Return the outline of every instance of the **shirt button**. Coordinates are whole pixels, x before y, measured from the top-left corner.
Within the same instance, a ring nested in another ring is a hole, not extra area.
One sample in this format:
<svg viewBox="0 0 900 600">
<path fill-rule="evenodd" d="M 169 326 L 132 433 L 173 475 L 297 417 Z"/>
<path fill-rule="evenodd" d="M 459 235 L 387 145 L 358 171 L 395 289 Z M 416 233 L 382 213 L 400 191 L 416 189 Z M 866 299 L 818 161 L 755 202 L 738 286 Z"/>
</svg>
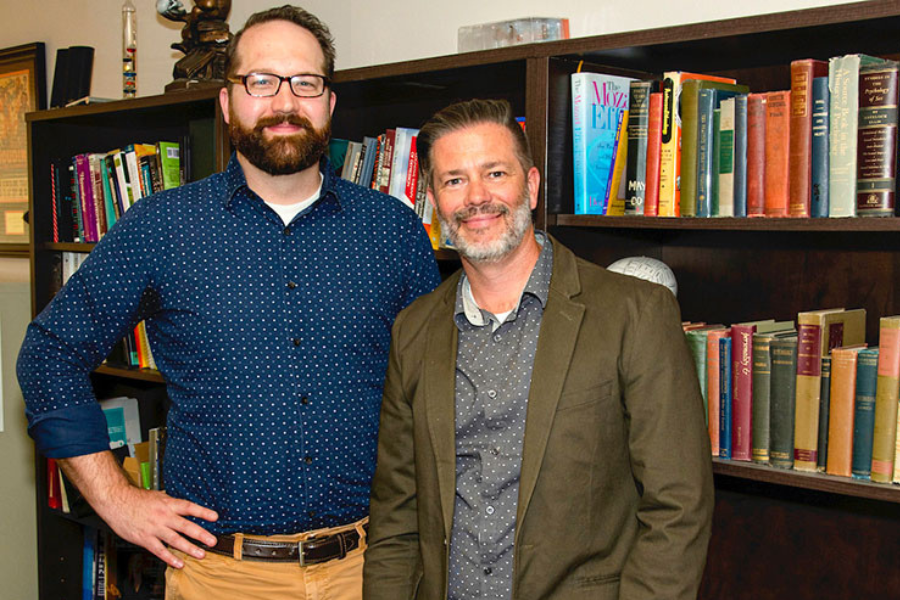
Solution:
<svg viewBox="0 0 900 600">
<path fill-rule="evenodd" d="M 308 465 L 312 464 L 313 460 L 314 459 L 310 456 L 306 456 L 304 459 L 305 463 Z"/>
<path fill-rule="evenodd" d="M 308 516 L 312 518 L 316 516 L 317 512 L 313 510 L 309 510 L 311 511 L 308 511 Z"/>
<path fill-rule="evenodd" d="M 500 449 L 496 447 L 491 449 L 491 454 L 495 455 L 493 456 L 498 456 L 500 453 Z"/>
<path fill-rule="evenodd" d="M 499 343 L 501 340 L 502 339 L 500 335 L 498 334 L 494 334 L 493 339 L 495 342 Z"/>
<path fill-rule="evenodd" d="M 309 404 L 309 400 L 308 396 L 305 396 L 305 395 L 301 397 L 301 402 L 303 405 L 307 405 Z"/>
<path fill-rule="evenodd" d="M 297 284 L 293 281 L 289 281 L 287 285 L 289 289 L 295 289 L 297 286 Z"/>
<path fill-rule="evenodd" d="M 291 235 L 291 231 L 290 227 L 286 227 L 283 231 L 283 232 L 285 236 L 289 236 Z"/>
<path fill-rule="evenodd" d="M 300 346 L 301 344 L 302 343 L 300 338 L 293 338 L 292 341 L 293 345 L 296 346 Z"/>
<path fill-rule="evenodd" d="M 488 567 L 484 568 L 484 574 L 488 576 L 490 576 L 492 573 L 492 569 L 491 567 Z"/>
<path fill-rule="evenodd" d="M 487 394 L 489 398 L 494 399 L 497 397 L 497 392 L 494 390 L 488 390 Z"/>
<path fill-rule="evenodd" d="M 493 515 L 495 511 L 495 508 L 492 506 L 487 506 L 486 510 L 485 512 L 489 515 Z"/>
</svg>

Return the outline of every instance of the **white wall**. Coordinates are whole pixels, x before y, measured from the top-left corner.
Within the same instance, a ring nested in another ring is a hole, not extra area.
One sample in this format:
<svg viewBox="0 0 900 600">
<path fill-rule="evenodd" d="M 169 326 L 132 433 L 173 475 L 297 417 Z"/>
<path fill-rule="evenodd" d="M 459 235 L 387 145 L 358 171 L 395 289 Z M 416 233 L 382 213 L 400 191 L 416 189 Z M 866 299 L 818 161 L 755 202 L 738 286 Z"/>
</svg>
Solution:
<svg viewBox="0 0 900 600">
<path fill-rule="evenodd" d="M 461 26 L 527 16 L 569 17 L 572 37 L 618 32 L 836 4 L 845 0 L 669 0 L 555 0 L 552 5 L 545 0 L 503 0 L 492 2 L 477 0 L 434 1 L 430 0 L 306 0 L 302 5 L 328 23 L 337 40 L 338 68 L 358 67 L 456 53 L 457 30 Z M 74 45 L 89 45 L 96 48 L 92 96 L 121 97 L 121 0 L 0 0 L 0 48 L 40 41 L 47 45 L 48 94 L 57 48 Z M 180 24 L 162 19 L 155 11 L 155 0 L 133 0 L 138 14 L 138 95 L 160 94 L 171 79 L 172 66 L 183 54 L 170 49 L 171 43 L 180 40 Z M 233 7 L 228 20 L 232 31 L 237 31 L 251 13 L 288 0 L 233 0 Z"/>
</svg>

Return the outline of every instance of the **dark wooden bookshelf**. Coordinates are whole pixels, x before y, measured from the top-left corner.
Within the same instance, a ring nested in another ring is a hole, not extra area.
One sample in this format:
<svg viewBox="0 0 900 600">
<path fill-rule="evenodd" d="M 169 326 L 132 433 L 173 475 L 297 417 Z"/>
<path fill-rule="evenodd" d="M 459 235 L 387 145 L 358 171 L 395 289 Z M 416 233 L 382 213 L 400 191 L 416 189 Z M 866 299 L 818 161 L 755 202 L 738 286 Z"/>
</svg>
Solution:
<svg viewBox="0 0 900 600">
<path fill-rule="evenodd" d="M 579 69 L 660 79 L 665 71 L 678 70 L 733 76 L 755 92 L 789 89 L 791 60 L 863 53 L 897 58 L 900 0 L 872 1 L 460 54 L 338 71 L 333 87 L 338 96 L 332 131 L 336 137 L 357 140 L 395 126 L 419 127 L 433 112 L 454 101 L 475 97 L 505 98 L 526 121 L 526 133 L 542 177 L 536 222 L 584 258 L 604 266 L 626 256 L 648 256 L 665 261 L 676 274 L 683 318 L 726 323 L 765 318 L 795 319 L 798 311 L 838 306 L 867 308 L 869 343 L 877 341 L 878 317 L 900 313 L 900 218 L 782 219 L 603 217 L 574 215 L 572 168 L 570 75 Z M 716 507 L 712 542 L 700 595 L 704 599 L 793 598 L 900 598 L 900 519 L 898 487 L 714 459 Z M 49 161 L 87 151 L 105 151 L 131 142 L 191 138 L 192 179 L 225 166 L 229 153 L 215 90 L 205 89 L 28 114 L 27 121 L 29 146 L 32 292 L 35 315 L 49 302 L 53 295 L 52 269 L 62 252 L 90 252 L 94 245 L 51 242 Z M 80 597 L 82 525 L 47 509 L 45 460 L 36 461 L 40 599 Z M 141 422 L 160 424 L 167 404 L 163 382 L 156 372 L 102 366 L 91 376 L 101 398 L 124 393 L 140 398 Z M 443 273 L 457 269 L 460 257 L 451 250 L 436 252 Z"/>
</svg>

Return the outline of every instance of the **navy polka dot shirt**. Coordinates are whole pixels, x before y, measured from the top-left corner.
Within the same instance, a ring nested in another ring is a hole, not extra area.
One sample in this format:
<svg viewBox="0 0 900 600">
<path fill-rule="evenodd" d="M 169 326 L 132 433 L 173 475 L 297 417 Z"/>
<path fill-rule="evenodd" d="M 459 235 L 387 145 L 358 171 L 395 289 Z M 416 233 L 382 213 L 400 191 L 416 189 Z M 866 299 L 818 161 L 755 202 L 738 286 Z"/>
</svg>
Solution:
<svg viewBox="0 0 900 600">
<path fill-rule="evenodd" d="M 146 318 L 151 348 L 172 402 L 169 412 L 165 478 L 168 493 L 218 511 L 217 523 L 201 523 L 214 533 L 242 532 L 267 535 L 349 524 L 367 515 L 370 484 L 375 465 L 378 420 L 392 324 L 397 313 L 440 281 L 428 237 L 414 212 L 395 199 L 336 178 L 324 161 L 321 199 L 295 217 L 288 226 L 250 189 L 234 156 L 224 173 L 141 200 L 112 228 L 65 287 L 29 327 L 18 361 L 18 377 L 25 398 L 30 434 L 47 457 L 69 457 L 108 449 L 106 422 L 94 396 L 89 375 L 131 327 Z"/>
</svg>

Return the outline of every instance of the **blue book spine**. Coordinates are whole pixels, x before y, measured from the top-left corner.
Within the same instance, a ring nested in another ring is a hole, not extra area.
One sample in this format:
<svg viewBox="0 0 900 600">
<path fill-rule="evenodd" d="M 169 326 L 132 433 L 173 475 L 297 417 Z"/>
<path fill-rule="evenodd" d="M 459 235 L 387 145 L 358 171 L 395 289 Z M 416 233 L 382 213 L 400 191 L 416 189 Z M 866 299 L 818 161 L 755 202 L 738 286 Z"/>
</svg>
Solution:
<svg viewBox="0 0 900 600">
<path fill-rule="evenodd" d="M 713 169 L 713 113 L 716 106 L 716 89 L 701 88 L 698 93 L 697 104 L 697 152 L 696 217 L 711 217 L 711 204 Z"/>
<path fill-rule="evenodd" d="M 719 340 L 720 408 L 719 457 L 725 459 L 731 459 L 732 442 L 731 438 L 732 420 L 731 410 L 732 406 L 732 369 L 731 365 L 732 343 L 731 338 L 724 337 Z"/>
<path fill-rule="evenodd" d="M 747 94 L 742 94 L 735 97 L 734 159 L 734 217 L 747 217 Z"/>
<path fill-rule="evenodd" d="M 811 217 L 829 217 L 829 151 L 830 93 L 828 85 L 828 77 L 818 77 L 813 79 L 812 90 L 811 169 L 811 202 L 810 213 Z"/>
<path fill-rule="evenodd" d="M 856 392 L 854 408 L 854 425 L 851 473 L 854 479 L 870 480 L 875 416 L 875 401 L 879 348 L 867 348 L 859 352 L 857 361 Z"/>
<path fill-rule="evenodd" d="M 94 583 L 95 561 L 97 537 L 98 533 L 96 529 L 85 525 L 84 530 L 83 562 L 82 577 L 82 600 L 94 600 Z"/>
</svg>

